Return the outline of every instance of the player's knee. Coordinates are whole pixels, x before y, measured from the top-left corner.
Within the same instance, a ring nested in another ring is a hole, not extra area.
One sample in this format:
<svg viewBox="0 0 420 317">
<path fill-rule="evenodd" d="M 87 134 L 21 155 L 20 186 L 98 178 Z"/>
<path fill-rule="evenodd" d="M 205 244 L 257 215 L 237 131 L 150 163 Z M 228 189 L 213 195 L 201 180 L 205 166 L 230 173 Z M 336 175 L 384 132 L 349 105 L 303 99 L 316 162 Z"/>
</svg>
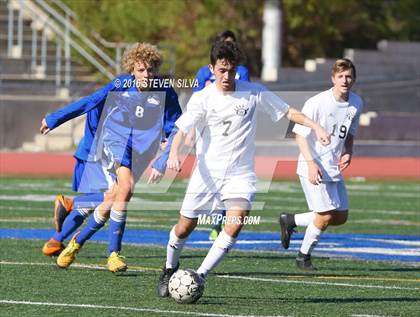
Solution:
<svg viewBox="0 0 420 317">
<path fill-rule="evenodd" d="M 115 199 L 116 195 L 116 191 L 115 190 L 113 191 L 107 191 L 104 195 L 104 202 L 113 202 Z"/>
<path fill-rule="evenodd" d="M 224 228 L 224 231 L 230 236 L 236 238 L 239 234 L 243 226 L 242 223 L 238 224 L 237 223 L 233 224 L 229 224 L 227 223 Z"/>
<path fill-rule="evenodd" d="M 334 225 L 340 225 L 345 224 L 348 218 L 348 211 L 346 210 L 344 211 L 337 211 L 334 216 Z"/>
<path fill-rule="evenodd" d="M 196 227 L 197 221 L 196 219 L 187 219 L 189 220 L 184 219 L 180 219 L 177 224 L 175 228 L 175 234 L 178 238 L 183 239 L 187 238 L 189 235 L 194 229 Z"/>
<path fill-rule="evenodd" d="M 176 236 L 181 239 L 184 239 L 188 237 L 192 230 L 190 228 L 183 226 L 177 226 L 175 232 Z"/>
<path fill-rule="evenodd" d="M 316 227 L 323 231 L 327 229 L 327 227 L 331 224 L 333 217 L 331 213 L 332 212 L 327 212 L 323 213 L 317 213 L 315 220 L 315 223 Z"/>
<path fill-rule="evenodd" d="M 121 198 L 125 199 L 125 201 L 127 201 L 131 198 L 133 189 L 133 185 L 130 181 L 126 181 L 118 184 L 118 196 Z"/>
</svg>

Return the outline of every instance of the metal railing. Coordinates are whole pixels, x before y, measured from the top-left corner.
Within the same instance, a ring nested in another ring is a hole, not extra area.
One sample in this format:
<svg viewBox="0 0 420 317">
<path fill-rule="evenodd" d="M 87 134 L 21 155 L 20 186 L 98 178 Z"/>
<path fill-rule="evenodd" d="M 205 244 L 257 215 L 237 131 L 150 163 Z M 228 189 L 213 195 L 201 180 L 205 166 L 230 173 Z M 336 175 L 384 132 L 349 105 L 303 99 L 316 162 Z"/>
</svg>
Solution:
<svg viewBox="0 0 420 317">
<path fill-rule="evenodd" d="M 100 48 L 91 41 L 72 24 L 70 20 L 70 14 L 66 15 L 67 19 L 61 15 L 44 0 L 35 0 L 36 4 L 52 19 L 57 24 L 59 28 L 64 29 L 65 54 L 67 59 L 67 53 L 70 49 L 70 46 L 75 49 L 104 75 L 110 79 L 115 75 L 112 73 L 116 68 L 115 62 Z M 91 51 L 96 53 L 96 57 L 81 47 L 87 47 Z"/>
<path fill-rule="evenodd" d="M 92 32 L 91 40 L 76 27 L 74 22 L 78 19 L 77 15 L 60 0 L 8 0 L 8 57 L 22 58 L 23 48 L 23 19 L 31 18 L 31 66 L 32 76 L 36 78 L 45 78 L 47 69 L 47 51 L 49 39 L 54 39 L 56 46 L 55 57 L 55 82 L 58 94 L 63 95 L 63 90 L 68 96 L 71 80 L 71 52 L 76 52 L 104 76 L 111 80 L 116 74 L 121 72 L 121 62 L 123 49 L 127 48 L 132 43 L 120 42 L 110 42 L 104 39 L 98 34 Z M 175 70 L 175 57 L 173 47 L 163 47 L 159 44 L 159 48 L 166 48 L 171 53 L 168 59 L 169 67 L 169 73 L 173 74 Z M 109 57 L 110 48 L 116 51 L 114 58 Z M 15 18 L 17 14 L 17 25 Z"/>
<path fill-rule="evenodd" d="M 60 9 L 65 10 L 64 14 L 59 13 L 44 0 L 10 0 L 8 3 L 8 56 L 14 58 L 21 58 L 23 51 L 23 19 L 28 17 L 32 20 L 31 25 L 32 30 L 31 41 L 31 67 L 32 75 L 36 78 L 45 78 L 47 67 L 47 47 L 49 38 L 53 38 L 56 44 L 55 63 L 55 81 L 57 89 L 64 87 L 64 88 L 69 89 L 71 81 L 71 53 L 73 49 L 76 52 L 91 64 L 102 74 L 107 78 L 112 79 L 119 68 L 114 60 L 113 60 L 100 48 L 79 31 L 73 24 L 71 20 L 78 17 L 60 1 L 53 1 Z M 64 79 L 62 79 L 63 52 L 64 50 Z"/>
</svg>

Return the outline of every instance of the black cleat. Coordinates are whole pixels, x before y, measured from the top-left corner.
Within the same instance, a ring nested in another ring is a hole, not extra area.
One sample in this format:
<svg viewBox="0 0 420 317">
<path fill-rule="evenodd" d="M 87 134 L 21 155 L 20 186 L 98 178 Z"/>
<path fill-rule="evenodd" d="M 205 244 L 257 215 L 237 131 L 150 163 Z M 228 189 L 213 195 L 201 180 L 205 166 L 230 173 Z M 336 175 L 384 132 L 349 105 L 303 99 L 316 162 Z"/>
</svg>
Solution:
<svg viewBox="0 0 420 317">
<path fill-rule="evenodd" d="M 175 268 L 169 269 L 168 269 L 164 266 L 162 270 L 161 274 L 159 278 L 158 289 L 158 296 L 161 297 L 168 297 L 169 295 L 169 290 L 168 285 L 169 287 L 169 281 L 172 275 L 177 271 L 179 267 L 179 263 L 178 263 Z"/>
<path fill-rule="evenodd" d="M 294 215 L 284 213 L 280 215 L 279 220 L 281 231 L 281 242 L 284 249 L 288 249 L 289 247 L 291 236 L 294 232 L 296 232 L 294 229 L 296 226 L 294 219 Z"/>
<path fill-rule="evenodd" d="M 310 254 L 306 255 L 300 252 L 299 253 L 296 259 L 296 266 L 300 269 L 306 271 L 313 271 L 317 270 L 312 264 L 311 260 L 311 256 Z"/>
</svg>

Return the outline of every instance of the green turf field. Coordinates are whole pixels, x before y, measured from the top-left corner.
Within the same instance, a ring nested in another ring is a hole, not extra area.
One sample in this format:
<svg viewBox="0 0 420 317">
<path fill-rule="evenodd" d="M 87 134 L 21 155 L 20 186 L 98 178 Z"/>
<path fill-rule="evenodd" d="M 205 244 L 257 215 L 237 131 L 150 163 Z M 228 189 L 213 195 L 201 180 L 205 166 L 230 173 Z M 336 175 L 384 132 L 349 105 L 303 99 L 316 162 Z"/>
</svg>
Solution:
<svg viewBox="0 0 420 317">
<path fill-rule="evenodd" d="M 130 270 L 126 273 L 112 274 L 103 269 L 106 262 L 106 245 L 102 243 L 87 243 L 80 253 L 74 266 L 67 270 L 55 268 L 54 260 L 41 255 L 42 240 L 24 240 L 2 239 L 0 243 L 1 254 L 0 275 L 0 316 L 239 316 L 416 316 L 420 316 L 420 266 L 397 263 L 370 262 L 331 258 L 315 258 L 318 272 L 305 275 L 295 269 L 293 255 L 279 252 L 265 252 L 233 251 L 208 278 L 205 294 L 196 305 L 179 305 L 169 299 L 159 299 L 156 295 L 156 286 L 160 268 L 164 262 L 165 251 L 162 247 L 142 246 L 125 246 L 124 250 Z M 347 233 L 420 235 L 420 184 L 412 182 L 350 182 L 348 184 L 351 212 L 348 224 L 328 232 Z M 57 193 L 70 193 L 70 179 L 56 179 L 0 178 L 0 228 L 51 228 L 52 201 Z M 177 218 L 177 206 L 181 203 L 186 182 L 176 182 L 164 195 L 163 185 L 146 194 L 136 194 L 131 206 L 127 228 L 169 230 Z M 277 218 L 280 211 L 300 212 L 307 209 L 299 184 L 295 182 L 274 182 L 267 193 L 257 195 L 257 205 L 263 210 L 253 212 L 261 216 L 261 225 L 244 227 L 246 231 L 278 231 Z M 198 267 L 205 254 L 205 250 L 185 249 L 182 259 L 182 267 Z"/>
</svg>

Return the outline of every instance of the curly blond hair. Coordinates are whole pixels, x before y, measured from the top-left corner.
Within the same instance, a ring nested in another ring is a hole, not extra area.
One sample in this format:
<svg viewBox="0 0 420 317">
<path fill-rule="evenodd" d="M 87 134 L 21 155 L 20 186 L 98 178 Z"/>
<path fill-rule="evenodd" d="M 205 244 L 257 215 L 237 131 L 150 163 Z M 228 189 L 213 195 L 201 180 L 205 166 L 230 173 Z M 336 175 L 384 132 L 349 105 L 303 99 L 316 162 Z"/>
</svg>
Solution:
<svg viewBox="0 0 420 317">
<path fill-rule="evenodd" d="M 162 63 L 162 56 L 161 52 L 157 48 L 157 47 L 151 44 L 147 43 L 136 43 L 129 47 L 124 51 L 122 60 L 122 64 L 123 68 L 126 72 L 131 73 L 134 69 L 136 63 L 139 62 L 147 63 L 149 65 L 154 68 L 158 68 Z"/>
</svg>

